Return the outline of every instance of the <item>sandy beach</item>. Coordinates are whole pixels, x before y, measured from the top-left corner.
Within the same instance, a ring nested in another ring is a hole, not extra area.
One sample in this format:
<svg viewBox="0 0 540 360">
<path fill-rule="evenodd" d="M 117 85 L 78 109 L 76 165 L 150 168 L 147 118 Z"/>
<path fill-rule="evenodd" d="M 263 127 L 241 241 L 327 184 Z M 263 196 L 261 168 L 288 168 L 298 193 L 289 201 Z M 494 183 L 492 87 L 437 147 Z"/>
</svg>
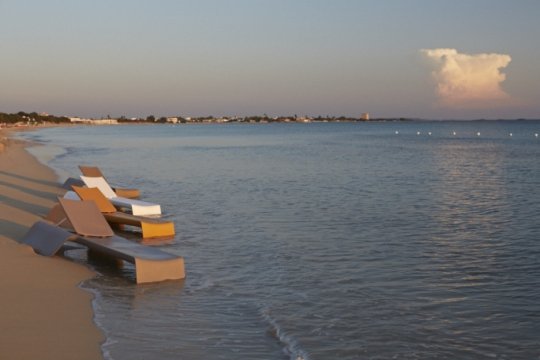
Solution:
<svg viewBox="0 0 540 360">
<path fill-rule="evenodd" d="M 10 130 L 1 129 L 0 134 L 0 206 L 0 284 L 2 291 L 0 298 L 0 359 L 103 359 L 100 347 L 105 338 L 93 321 L 92 295 L 78 287 L 81 282 L 92 277 L 94 273 L 85 267 L 58 256 L 49 258 L 35 254 L 32 249 L 18 242 L 33 223 L 45 215 L 55 202 L 56 196 L 62 193 L 55 174 L 51 169 L 40 163 L 25 150 L 26 143 L 9 137 Z"/>
</svg>

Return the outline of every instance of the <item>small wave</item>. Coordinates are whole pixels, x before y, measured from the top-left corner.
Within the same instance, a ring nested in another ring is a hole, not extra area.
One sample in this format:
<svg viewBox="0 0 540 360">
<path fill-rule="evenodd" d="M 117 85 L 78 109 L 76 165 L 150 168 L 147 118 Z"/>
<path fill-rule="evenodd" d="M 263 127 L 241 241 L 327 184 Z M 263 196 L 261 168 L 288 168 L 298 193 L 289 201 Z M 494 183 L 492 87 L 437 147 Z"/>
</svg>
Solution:
<svg viewBox="0 0 540 360">
<path fill-rule="evenodd" d="M 96 289 L 91 287 L 84 281 L 77 286 L 93 295 L 92 303 L 93 313 L 93 320 L 96 325 L 102 332 L 105 337 L 105 341 L 101 345 L 101 350 L 104 360 L 114 360 L 108 348 L 113 345 L 117 343 L 118 341 L 112 339 L 111 334 L 107 330 L 102 321 L 102 319 L 104 316 L 99 304 L 103 302 L 102 299 L 102 294 Z"/>
<path fill-rule="evenodd" d="M 209 279 L 204 279 L 206 280 L 203 280 L 199 283 L 191 284 L 186 290 L 187 293 L 192 294 L 201 291 L 207 290 L 212 288 L 216 286 L 215 282 Z"/>
<path fill-rule="evenodd" d="M 306 351 L 301 348 L 296 339 L 290 335 L 285 332 L 274 317 L 272 317 L 271 312 L 269 308 L 264 308 L 261 310 L 261 314 L 265 321 L 271 325 L 272 329 L 272 334 L 284 345 L 283 350 L 284 354 L 288 356 L 290 360 L 308 360 L 310 359 Z"/>
<path fill-rule="evenodd" d="M 69 153 L 69 149 L 59 146 L 52 144 L 47 144 L 41 141 L 37 145 L 28 147 L 27 151 L 33 156 L 41 163 L 51 168 L 56 174 L 61 183 L 62 182 L 69 177 L 69 173 L 62 169 L 58 167 L 53 165 L 53 161 L 65 156 Z"/>
</svg>

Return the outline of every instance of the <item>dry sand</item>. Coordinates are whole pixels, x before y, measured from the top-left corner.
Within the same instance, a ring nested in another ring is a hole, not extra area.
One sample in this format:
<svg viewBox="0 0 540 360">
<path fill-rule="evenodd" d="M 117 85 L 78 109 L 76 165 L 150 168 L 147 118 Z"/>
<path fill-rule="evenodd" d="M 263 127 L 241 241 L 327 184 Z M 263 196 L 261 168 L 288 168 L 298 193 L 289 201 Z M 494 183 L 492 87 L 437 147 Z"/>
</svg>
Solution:
<svg viewBox="0 0 540 360">
<path fill-rule="evenodd" d="M 103 359 L 100 345 L 105 338 L 93 321 L 92 295 L 77 286 L 83 281 L 95 275 L 85 267 L 58 256 L 52 257 L 45 257 L 35 254 L 32 249 L 18 242 L 34 222 L 47 213 L 54 203 L 57 195 L 62 193 L 55 174 L 51 169 L 41 164 L 25 150 L 25 142 L 7 138 L 9 129 L 0 132 L 0 165 L 0 351 L 0 359 Z"/>
</svg>

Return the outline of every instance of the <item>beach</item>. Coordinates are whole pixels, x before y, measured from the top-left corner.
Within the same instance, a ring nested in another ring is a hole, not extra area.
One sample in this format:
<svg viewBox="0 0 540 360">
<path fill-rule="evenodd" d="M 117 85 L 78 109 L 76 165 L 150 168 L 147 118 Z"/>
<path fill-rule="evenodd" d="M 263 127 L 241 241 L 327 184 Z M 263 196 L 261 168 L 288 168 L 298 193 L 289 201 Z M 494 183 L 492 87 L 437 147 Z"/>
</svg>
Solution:
<svg viewBox="0 0 540 360">
<path fill-rule="evenodd" d="M 80 288 L 78 284 L 96 275 L 89 269 L 59 256 L 45 257 L 35 254 L 31 248 L 19 243 L 31 225 L 46 214 L 62 191 L 55 174 L 51 169 L 40 163 L 24 149 L 29 143 L 9 137 L 12 130 L 1 129 L 0 134 L 0 215 L 0 284 L 2 291 L 0 298 L 1 318 L 0 325 L 0 359 L 103 359 L 100 345 L 104 340 L 104 336 L 93 321 L 92 294 Z"/>
</svg>

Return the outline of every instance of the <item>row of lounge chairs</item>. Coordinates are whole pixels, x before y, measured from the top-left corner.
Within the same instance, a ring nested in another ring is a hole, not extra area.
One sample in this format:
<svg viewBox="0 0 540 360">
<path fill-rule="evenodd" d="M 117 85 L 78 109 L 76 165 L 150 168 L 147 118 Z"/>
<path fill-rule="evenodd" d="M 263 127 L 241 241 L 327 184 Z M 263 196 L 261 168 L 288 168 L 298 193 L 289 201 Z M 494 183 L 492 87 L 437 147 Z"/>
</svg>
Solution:
<svg viewBox="0 0 540 360">
<path fill-rule="evenodd" d="M 97 167 L 81 167 L 81 180 L 70 178 L 64 184 L 64 188 L 70 188 L 51 210 L 44 221 L 37 221 L 24 237 L 22 242 L 31 246 L 38 254 L 52 256 L 60 251 L 67 241 L 73 241 L 87 247 L 90 251 L 109 257 L 130 262 L 135 265 L 136 283 L 142 283 L 185 278 L 184 261 L 182 257 L 165 252 L 155 247 L 146 246 L 117 235 L 112 231 L 111 224 L 115 227 L 127 225 L 141 228 L 141 236 L 146 239 L 156 238 L 173 237 L 175 233 L 173 223 L 159 218 L 140 215 L 157 215 L 161 214 L 161 206 L 134 199 L 141 195 L 137 189 L 124 189 L 123 194 L 132 198 L 117 196 L 123 191 L 118 188 L 114 192 Z"/>
</svg>

